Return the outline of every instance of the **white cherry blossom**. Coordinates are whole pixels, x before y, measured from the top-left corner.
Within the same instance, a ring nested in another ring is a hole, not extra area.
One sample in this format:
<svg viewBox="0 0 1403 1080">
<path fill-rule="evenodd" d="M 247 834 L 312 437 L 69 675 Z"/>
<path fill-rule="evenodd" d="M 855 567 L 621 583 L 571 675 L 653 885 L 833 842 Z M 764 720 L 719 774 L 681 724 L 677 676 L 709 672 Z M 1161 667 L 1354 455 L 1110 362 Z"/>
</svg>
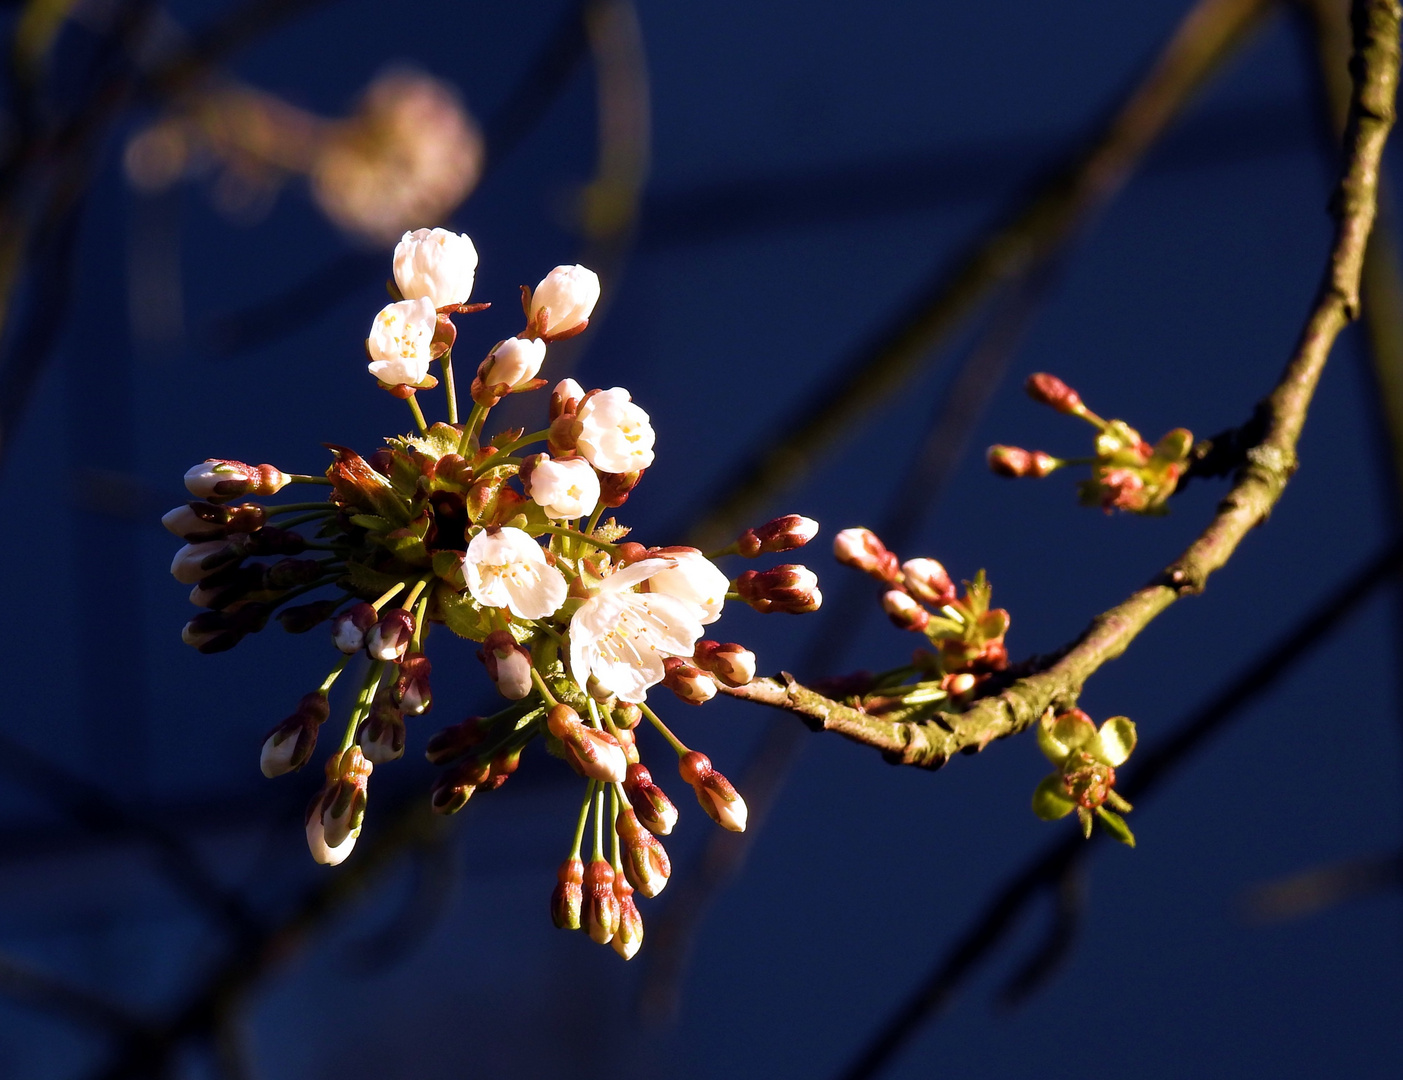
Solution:
<svg viewBox="0 0 1403 1080">
<path fill-rule="evenodd" d="M 566 598 L 568 586 L 561 572 L 549 564 L 541 546 L 524 531 L 509 526 L 481 531 L 468 544 L 464 569 L 469 592 L 478 603 L 490 607 L 506 607 L 518 618 L 528 620 L 545 618 L 555 613 Z"/>
<path fill-rule="evenodd" d="M 685 603 L 703 626 L 712 624 L 720 617 L 726 593 L 730 587 L 730 579 L 699 551 L 692 549 L 666 550 L 665 556 L 676 563 L 673 567 L 658 571 L 648 579 L 648 591 L 669 595 Z"/>
<path fill-rule="evenodd" d="M 643 702 L 648 688 L 661 682 L 665 674 L 664 659 L 669 656 L 690 657 L 703 631 L 691 605 L 664 593 L 637 593 L 632 587 L 677 564 L 671 557 L 638 561 L 605 579 L 598 592 L 577 610 L 570 623 L 570 667 L 574 678 L 582 687 L 592 675 L 602 687 L 626 702 Z"/>
<path fill-rule="evenodd" d="M 489 386 L 502 385 L 513 387 L 536 377 L 544 361 L 546 350 L 546 341 L 539 339 L 527 339 L 512 337 L 500 343 L 486 359 L 479 374 L 483 383 Z"/>
<path fill-rule="evenodd" d="M 550 338 L 563 336 L 579 330 L 586 324 L 600 297 L 600 285 L 598 277 L 593 271 L 578 265 L 556 267 L 538 284 L 531 298 L 528 322 L 544 336 Z M 543 327 L 535 325 L 542 308 L 548 308 L 548 319 Z"/>
<path fill-rule="evenodd" d="M 624 473 L 642 471 L 653 464 L 655 435 L 646 412 L 632 401 L 628 391 L 620 386 L 591 395 L 582 404 L 577 413 L 580 430 L 577 440 L 578 451 L 601 472 Z"/>
<path fill-rule="evenodd" d="M 432 343 L 437 317 L 433 302 L 426 297 L 389 304 L 376 316 L 366 343 L 367 351 L 371 358 L 368 369 L 382 384 L 420 386 L 428 376 Z"/>
<path fill-rule="evenodd" d="M 574 458 L 562 460 L 548 459 L 542 461 L 531 470 L 529 481 L 529 496 L 545 510 L 547 516 L 556 519 L 572 519 L 590 515 L 599 502 L 601 492 L 598 476 L 587 460 Z"/>
<path fill-rule="evenodd" d="M 422 228 L 405 233 L 395 248 L 393 259 L 394 278 L 402 296 L 408 300 L 428 298 L 436 309 L 466 302 L 471 294 L 479 256 L 470 237 L 440 228 Z"/>
</svg>

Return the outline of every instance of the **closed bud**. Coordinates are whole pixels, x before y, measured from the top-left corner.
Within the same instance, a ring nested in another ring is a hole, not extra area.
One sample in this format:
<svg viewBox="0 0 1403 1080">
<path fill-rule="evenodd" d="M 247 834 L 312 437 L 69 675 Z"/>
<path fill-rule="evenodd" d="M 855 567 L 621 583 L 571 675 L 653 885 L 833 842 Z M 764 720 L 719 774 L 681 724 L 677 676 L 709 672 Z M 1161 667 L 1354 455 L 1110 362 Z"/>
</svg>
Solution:
<svg viewBox="0 0 1403 1080">
<path fill-rule="evenodd" d="M 624 504 L 632 491 L 640 481 L 646 470 L 641 469 L 636 471 L 623 473 L 600 473 L 599 477 L 601 490 L 600 503 L 609 508 L 616 508 Z"/>
<path fill-rule="evenodd" d="M 224 501 L 245 495 L 264 496 L 275 494 L 288 482 L 288 477 L 271 465 L 250 466 L 242 462 L 225 459 L 208 459 L 186 471 L 184 479 L 187 489 L 197 497 L 212 501 Z"/>
<path fill-rule="evenodd" d="M 642 714 L 640 706 L 634 703 L 620 702 L 613 707 L 613 715 L 616 725 L 622 728 L 633 729 L 641 722 Z"/>
<path fill-rule="evenodd" d="M 882 606 L 894 625 L 903 630 L 923 631 L 929 623 L 930 615 L 920 604 L 904 591 L 894 589 L 885 593 L 882 598 Z"/>
<path fill-rule="evenodd" d="M 487 734 L 482 722 L 482 718 L 473 716 L 466 719 L 460 723 L 443 729 L 431 736 L 426 747 L 426 759 L 434 765 L 443 765 L 461 757 L 484 742 Z"/>
<path fill-rule="evenodd" d="M 574 378 L 566 378 L 558 383 L 552 392 L 549 409 L 549 419 L 552 423 L 563 416 L 574 416 L 585 394 L 583 387 Z"/>
<path fill-rule="evenodd" d="M 612 783 L 621 782 L 625 779 L 628 763 L 622 747 L 611 734 L 585 726 L 572 708 L 559 703 L 547 713 L 547 724 L 550 731 L 564 746 L 568 759 L 579 774 L 589 779 Z"/>
<path fill-rule="evenodd" d="M 190 543 L 226 538 L 232 533 L 251 533 L 262 527 L 266 519 L 266 509 L 260 505 L 251 503 L 227 506 L 205 501 L 191 501 L 166 513 L 162 518 L 162 524 L 171 532 Z"/>
<path fill-rule="evenodd" d="M 1026 380 L 1025 390 L 1032 399 L 1067 414 L 1079 414 L 1083 409 L 1082 402 L 1078 394 L 1058 378 L 1048 373 L 1035 373 Z"/>
<path fill-rule="evenodd" d="M 398 661 L 405 653 L 412 639 L 415 628 L 415 618 L 408 610 L 397 608 L 386 611 L 366 633 L 365 646 L 367 653 L 374 661 Z"/>
<path fill-rule="evenodd" d="M 306 836 L 315 861 L 335 866 L 347 856 L 360 832 L 365 812 L 367 782 L 373 767 L 356 745 L 328 759 L 326 767 L 327 783 L 308 807 Z"/>
<path fill-rule="evenodd" d="M 267 591 L 268 568 L 265 564 L 237 565 L 231 564 L 206 576 L 192 588 L 189 599 L 196 606 L 219 610 L 231 610 L 249 599 L 252 594 Z"/>
<path fill-rule="evenodd" d="M 765 553 L 778 553 L 799 548 L 805 545 L 817 535 L 819 524 L 812 519 L 791 514 L 779 517 L 755 529 L 748 529 L 739 536 L 736 542 L 737 553 L 747 558 L 753 558 Z"/>
<path fill-rule="evenodd" d="M 698 641 L 693 658 L 698 667 L 710 673 L 727 686 L 738 687 L 748 685 L 756 676 L 757 662 L 754 653 L 735 643 L 720 643 L 706 638 Z"/>
<path fill-rule="evenodd" d="M 997 475 L 1009 478 L 1043 478 L 1062 466 L 1063 462 L 1042 451 L 1029 451 L 1016 447 L 996 444 L 990 447 L 987 453 L 987 461 L 991 471 Z"/>
<path fill-rule="evenodd" d="M 543 384 L 535 380 L 545 358 L 546 341 L 538 339 L 513 337 L 499 343 L 480 365 L 471 387 L 471 394 L 475 403 L 489 409 L 514 390 L 534 389 Z"/>
<path fill-rule="evenodd" d="M 664 659 L 665 672 L 663 685 L 674 692 L 681 701 L 694 705 L 700 705 L 712 699 L 717 693 L 715 681 L 703 671 L 676 657 L 668 657 Z"/>
<path fill-rule="evenodd" d="M 241 560 L 242 556 L 228 542 L 217 540 L 186 545 L 177 551 L 170 568 L 172 574 L 179 583 L 190 585 L 197 584 L 214 572 Z"/>
<path fill-rule="evenodd" d="M 501 751 L 491 759 L 489 764 L 490 770 L 489 776 L 482 786 L 488 790 L 495 790 L 504 784 L 518 769 L 523 746 L 514 749 Z"/>
<path fill-rule="evenodd" d="M 557 266 L 544 278 L 530 295 L 527 332 L 532 336 L 542 338 L 549 342 L 574 336 L 585 329 L 600 295 L 600 283 L 596 274 L 582 265 Z"/>
<path fill-rule="evenodd" d="M 373 606 L 366 602 L 360 602 L 336 616 L 332 621 L 331 628 L 333 642 L 338 650 L 344 654 L 351 655 L 365 647 L 367 633 L 379 621 L 379 614 Z"/>
<path fill-rule="evenodd" d="M 907 591 L 920 601 L 938 607 L 952 603 L 956 598 L 956 589 L 942 564 L 935 560 L 927 558 L 915 558 L 902 564 L 903 581 Z"/>
<path fill-rule="evenodd" d="M 743 832 L 746 826 L 747 808 L 744 801 L 726 777 L 712 767 L 709 758 L 697 751 L 688 751 L 679 758 L 679 775 L 692 786 L 702 808 L 716 823 L 733 832 Z"/>
<path fill-rule="evenodd" d="M 633 810 L 626 807 L 619 812 L 615 825 L 620 838 L 624 873 L 631 886 L 645 897 L 652 898 L 659 894 L 666 885 L 671 873 L 670 860 L 662 844 L 642 826 Z"/>
<path fill-rule="evenodd" d="M 613 888 L 618 904 L 619 916 L 616 930 L 610 942 L 612 949 L 624 960 L 630 960 L 638 951 L 643 941 L 643 923 L 641 914 L 632 896 L 633 890 L 624 878 L 616 877 Z"/>
<path fill-rule="evenodd" d="M 551 895 L 550 906 L 552 921 L 559 929 L 580 930 L 584 894 L 583 889 L 584 863 L 577 857 L 570 857 L 561 865 L 557 872 L 558 883 Z"/>
<path fill-rule="evenodd" d="M 464 807 L 480 785 L 484 784 L 490 777 L 490 765 L 474 758 L 459 763 L 444 771 L 435 781 L 430 794 L 431 808 L 437 813 L 446 815 L 456 813 Z"/>
<path fill-rule="evenodd" d="M 533 690 L 531 653 L 504 629 L 488 634 L 478 655 L 485 665 L 488 675 L 502 696 L 510 700 L 522 700 Z"/>
<path fill-rule="evenodd" d="M 296 634 L 307 632 L 330 617 L 340 604 L 340 599 L 330 599 L 283 609 L 277 617 L 286 632 Z"/>
<path fill-rule="evenodd" d="M 360 724 L 357 733 L 357 742 L 367 760 L 377 765 L 400 758 L 404 752 L 406 732 L 401 710 L 396 707 L 390 695 L 382 689 L 376 696 L 368 715 Z"/>
<path fill-rule="evenodd" d="M 267 567 L 266 582 L 269 588 L 279 590 L 291 589 L 316 582 L 324 574 L 324 566 L 319 560 L 309 559 L 283 558 Z"/>
<path fill-rule="evenodd" d="M 612 939 L 619 926 L 619 903 L 614 890 L 615 874 L 609 863 L 603 860 L 593 860 L 585 868 L 583 878 L 583 899 L 582 924 L 592 940 L 599 944 L 606 944 Z"/>
<path fill-rule="evenodd" d="M 649 770 L 643 764 L 635 763 L 629 766 L 623 784 L 623 790 L 640 823 L 651 832 L 657 835 L 669 835 L 678 818 L 678 811 L 666 794 L 653 781 Z"/>
<path fill-rule="evenodd" d="M 271 778 L 299 769 L 306 764 L 314 750 L 319 728 L 329 716 L 329 705 L 325 695 L 318 691 L 307 694 L 302 698 L 293 714 L 276 726 L 265 739 L 260 757 L 260 769 L 266 777 Z"/>
<path fill-rule="evenodd" d="M 224 651 L 233 647 L 246 635 L 261 630 L 265 624 L 270 610 L 268 605 L 250 602 L 242 605 L 236 610 L 202 612 L 186 624 L 182 631 L 182 640 L 202 653 L 209 654 Z"/>
<path fill-rule="evenodd" d="M 616 737 L 624 752 L 626 761 L 631 765 L 639 762 L 640 758 L 636 743 L 636 736 L 634 730 L 629 728 L 618 728 Z"/>
<path fill-rule="evenodd" d="M 884 582 L 895 583 L 898 572 L 898 560 L 896 555 L 887 549 L 880 539 L 868 529 L 858 527 L 841 530 L 834 538 L 834 556 L 840 563 L 862 571 Z"/>
<path fill-rule="evenodd" d="M 736 579 L 735 588 L 741 599 L 761 613 L 786 613 L 797 614 L 815 611 L 821 606 L 822 598 L 816 575 L 805 566 L 794 564 L 786 564 L 763 571 L 745 571 Z"/>
<path fill-rule="evenodd" d="M 431 663 L 423 653 L 407 653 L 400 662 L 397 676 L 392 686 L 392 699 L 404 715 L 418 716 L 428 711 L 433 706 L 429 679 L 431 672 Z"/>
</svg>

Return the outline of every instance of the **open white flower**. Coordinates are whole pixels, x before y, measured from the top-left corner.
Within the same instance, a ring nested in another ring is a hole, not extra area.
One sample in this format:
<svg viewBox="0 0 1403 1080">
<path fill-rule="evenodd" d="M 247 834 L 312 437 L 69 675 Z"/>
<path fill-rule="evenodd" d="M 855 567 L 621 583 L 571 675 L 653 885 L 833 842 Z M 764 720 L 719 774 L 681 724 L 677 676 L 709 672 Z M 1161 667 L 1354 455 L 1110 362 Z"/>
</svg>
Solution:
<svg viewBox="0 0 1403 1080">
<path fill-rule="evenodd" d="M 408 300 L 428 298 L 436 309 L 466 302 L 471 294 L 478 262 L 478 254 L 470 238 L 441 228 L 421 228 L 404 234 L 395 249 L 393 257 L 394 278 L 402 296 Z"/>
<path fill-rule="evenodd" d="M 570 623 L 570 666 L 573 677 L 582 686 L 593 675 L 602 687 L 626 702 L 643 702 L 648 688 L 661 682 L 665 675 L 664 659 L 670 656 L 690 657 L 703 630 L 690 605 L 664 593 L 637 593 L 632 587 L 677 564 L 673 559 L 643 559 L 606 578 L 595 595 L 578 608 Z"/>
<path fill-rule="evenodd" d="M 548 339 L 569 335 L 584 328 L 600 297 L 600 283 L 597 275 L 584 266 L 556 266 L 538 285 L 532 294 L 527 322 Z M 548 317 L 543 326 L 537 324 L 542 308 L 548 309 Z"/>
<path fill-rule="evenodd" d="M 468 544 L 464 566 L 464 572 L 470 594 L 480 604 L 490 607 L 506 607 L 518 618 L 528 620 L 540 619 L 552 615 L 565 600 L 568 586 L 561 572 L 548 563 L 542 547 L 524 531 L 510 527 L 480 531 Z"/>
<path fill-rule="evenodd" d="M 529 480 L 529 496 L 545 510 L 547 516 L 556 519 L 572 519 L 590 515 L 599 502 L 601 492 L 598 476 L 587 460 L 579 458 L 562 460 L 545 459 L 532 469 Z"/>
<path fill-rule="evenodd" d="M 652 466 L 655 435 L 646 412 L 632 401 L 628 391 L 620 386 L 591 395 L 582 403 L 576 416 L 581 428 L 577 440 L 578 449 L 590 463 L 603 472 L 612 473 L 637 472 Z"/>
<path fill-rule="evenodd" d="M 374 319 L 366 345 L 371 361 L 367 368 L 382 384 L 419 386 L 425 382 L 432 357 L 431 350 L 437 317 L 433 302 L 426 297 L 389 304 Z"/>
<path fill-rule="evenodd" d="M 669 595 L 685 603 L 703 626 L 712 624 L 720 617 L 726 593 L 730 587 L 730 579 L 699 551 L 692 549 L 667 549 L 665 554 L 675 565 L 657 572 L 648 578 L 648 588 L 651 593 Z"/>
</svg>

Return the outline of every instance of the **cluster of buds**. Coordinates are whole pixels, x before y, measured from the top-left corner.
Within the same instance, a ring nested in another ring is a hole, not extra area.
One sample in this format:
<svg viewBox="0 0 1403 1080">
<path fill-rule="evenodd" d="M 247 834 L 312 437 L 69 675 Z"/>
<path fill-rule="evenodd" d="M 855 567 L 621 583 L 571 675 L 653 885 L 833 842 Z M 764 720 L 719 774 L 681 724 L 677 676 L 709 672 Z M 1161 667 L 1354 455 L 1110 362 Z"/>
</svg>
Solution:
<svg viewBox="0 0 1403 1080">
<path fill-rule="evenodd" d="M 327 624 L 338 660 L 321 684 L 265 739 L 261 768 L 270 777 L 296 771 L 311 760 L 334 685 L 354 661 L 357 681 L 340 744 L 326 765 L 326 783 L 307 810 L 307 841 L 317 861 L 334 865 L 348 856 L 362 827 L 371 770 L 404 755 L 407 721 L 434 707 L 426 640 L 435 624 L 471 641 L 505 707 L 452 725 L 427 740 L 427 757 L 442 770 L 430 794 L 434 810 L 453 814 L 481 790 L 496 790 L 516 771 L 524 748 L 537 737 L 583 779 L 585 789 L 572 846 L 551 903 L 553 918 L 630 958 L 642 942 L 642 922 L 633 895 L 655 896 L 668 880 L 671 862 L 657 837 L 670 833 L 678 812 L 641 761 L 636 730 L 646 718 L 677 755 L 679 772 L 708 816 L 727 830 L 745 829 L 746 803 L 707 757 L 683 743 L 648 704 L 648 691 L 661 685 L 692 706 L 754 679 L 757 658 L 741 645 L 703 636 L 733 599 L 766 613 L 803 613 L 820 606 L 816 577 L 793 563 L 729 576 L 714 559 L 784 554 L 812 540 L 818 524 L 793 514 L 747 531 L 710 556 L 690 547 L 644 547 L 604 511 L 623 505 L 654 458 L 655 435 L 648 415 L 623 388 L 586 390 L 570 378 L 553 388 L 546 428 L 483 434 L 489 412 L 507 395 L 538 389 L 549 344 L 584 332 L 599 296 L 598 277 L 582 266 L 559 266 L 533 289 L 522 289 L 525 329 L 491 346 L 471 385 L 472 408 L 460 421 L 451 365 L 458 332 L 452 317 L 486 309 L 469 303 L 478 255 L 469 237 L 425 228 L 403 235 L 392 262 L 398 298 L 377 314 L 366 342 L 370 371 L 382 388 L 410 405 L 417 428 L 366 457 L 338 445 L 325 475 L 301 475 L 214 458 L 190 470 L 185 481 L 197 500 L 166 515 L 165 525 L 188 542 L 171 567 L 204 611 L 186 626 L 185 639 L 207 653 L 231 647 L 274 615 L 291 632 Z M 325 502 L 232 505 L 232 499 L 269 496 L 293 483 L 330 489 Z M 416 396 L 441 384 L 447 393 L 447 421 L 428 423 Z M 593 858 L 580 857 L 592 821 Z M 286 605 L 319 589 L 333 594 Z"/>
<path fill-rule="evenodd" d="M 868 574 L 886 586 L 880 601 L 885 612 L 896 627 L 925 635 L 934 651 L 918 650 L 912 668 L 925 679 L 898 697 L 909 705 L 914 692 L 929 700 L 936 691 L 949 703 L 967 703 L 991 674 L 1007 668 L 1008 656 L 1004 639 L 1010 623 L 1008 611 L 990 607 L 991 589 L 982 570 L 966 583 L 962 597 L 941 562 L 924 557 L 901 561 L 872 530 L 851 527 L 836 534 L 833 553 L 840 563 Z"/>
<path fill-rule="evenodd" d="M 1049 709 L 1036 726 L 1038 745 L 1055 769 L 1037 786 L 1031 802 L 1034 813 L 1044 820 L 1058 820 L 1076 811 L 1084 835 L 1089 838 L 1095 821 L 1113 838 L 1132 847 L 1136 840 L 1121 815 L 1133 807 L 1114 790 L 1117 769 L 1127 760 L 1137 743 L 1135 724 L 1123 715 L 1108 719 L 1098 728 L 1086 713 L 1076 708 L 1056 715 Z"/>
<path fill-rule="evenodd" d="M 1083 459 L 1061 459 L 1042 452 L 995 444 L 988 449 L 988 465 L 995 474 L 1011 478 L 1028 477 L 1041 478 L 1066 465 L 1085 464 L 1091 467 L 1091 477 L 1079 484 L 1081 504 L 1100 507 L 1108 513 L 1115 508 L 1142 514 L 1162 514 L 1184 471 L 1194 441 L 1187 429 L 1173 429 L 1152 446 L 1124 421 L 1103 419 L 1085 406 L 1077 392 L 1051 374 L 1039 373 L 1030 376 L 1025 386 L 1030 397 L 1065 414 L 1081 417 L 1097 429 L 1094 457 Z"/>
</svg>

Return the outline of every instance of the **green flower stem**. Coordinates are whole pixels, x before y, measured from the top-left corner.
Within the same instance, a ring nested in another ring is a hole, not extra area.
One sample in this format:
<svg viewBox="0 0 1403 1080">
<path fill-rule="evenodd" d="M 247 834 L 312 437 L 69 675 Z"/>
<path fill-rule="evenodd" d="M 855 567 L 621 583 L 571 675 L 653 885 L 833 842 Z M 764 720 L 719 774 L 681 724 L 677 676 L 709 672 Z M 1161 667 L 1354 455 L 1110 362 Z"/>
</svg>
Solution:
<svg viewBox="0 0 1403 1080">
<path fill-rule="evenodd" d="M 324 587 L 335 582 L 339 578 L 339 574 L 329 575 L 310 583 L 292 589 L 279 598 L 273 605 L 273 610 L 305 594 Z"/>
<path fill-rule="evenodd" d="M 405 399 L 413 414 L 416 424 L 421 435 L 426 435 L 428 430 L 428 426 L 421 408 L 417 401 L 417 394 L 412 394 Z"/>
<path fill-rule="evenodd" d="M 464 425 L 464 431 L 457 450 L 460 457 L 471 458 L 477 447 L 477 437 L 487 414 L 488 410 L 475 402 Z"/>
<path fill-rule="evenodd" d="M 423 653 L 423 642 L 427 635 L 427 612 L 430 599 L 430 595 L 426 592 L 420 599 L 415 615 L 415 628 L 412 640 L 412 651 Z"/>
<path fill-rule="evenodd" d="M 551 430 L 547 428 L 524 435 L 520 438 L 498 449 L 498 454 L 502 456 L 512 454 L 517 450 L 530 444 L 548 439 Z M 500 463 L 494 458 L 489 458 L 484 466 L 490 468 Z"/>
<path fill-rule="evenodd" d="M 536 687 L 538 692 L 549 708 L 559 704 L 558 700 L 550 690 L 540 673 L 536 669 L 533 664 L 531 670 L 532 680 Z"/>
<path fill-rule="evenodd" d="M 339 752 L 344 753 L 354 742 L 358 725 L 368 712 L 370 704 L 378 687 L 386 664 L 377 660 L 368 667 L 366 676 L 351 713 L 339 747 Z"/>
<path fill-rule="evenodd" d="M 351 658 L 351 655 L 347 655 L 335 664 L 319 688 L 319 693 L 323 696 L 327 696 L 331 688 L 347 665 Z"/>
<path fill-rule="evenodd" d="M 705 553 L 704 557 L 709 560 L 713 561 L 720 558 L 738 553 L 738 542 L 733 542 L 724 547 Z"/>
<path fill-rule="evenodd" d="M 596 506 L 589 519 L 584 531 L 588 534 L 592 534 L 597 527 L 605 509 L 606 509 L 602 502 Z"/>
<path fill-rule="evenodd" d="M 270 518 L 280 514 L 297 511 L 316 511 L 322 514 L 335 514 L 340 508 L 331 503 L 323 501 L 321 502 L 302 502 L 278 505 L 266 508 L 268 517 Z"/>
<path fill-rule="evenodd" d="M 617 820 L 620 808 L 619 796 L 617 785 L 609 784 L 610 816 L 611 826 L 611 862 L 617 875 L 623 875 L 623 866 L 621 856 L 621 846 L 617 826 Z"/>
<path fill-rule="evenodd" d="M 372 606 L 378 613 L 385 604 L 395 596 L 407 587 L 408 582 L 399 582 L 384 593 L 379 598 L 372 602 Z"/>
<path fill-rule="evenodd" d="M 578 816 L 570 858 L 579 859 L 589 810 L 593 802 L 595 781 L 591 780 L 586 783 L 585 793 Z"/>
<path fill-rule="evenodd" d="M 612 556 L 618 556 L 619 546 L 599 539 L 573 528 L 543 524 L 536 524 L 528 527 L 527 532 L 533 535 L 537 535 L 544 532 L 586 543 L 607 552 Z"/>
<path fill-rule="evenodd" d="M 402 607 L 406 610 L 412 609 L 421 594 L 430 580 L 434 576 L 431 574 L 427 574 L 417 580 L 403 604 Z"/>
<path fill-rule="evenodd" d="M 290 529 L 301 524 L 322 519 L 335 512 L 335 508 L 332 508 L 330 512 L 308 512 L 286 520 L 278 522 L 278 528 Z"/>
<path fill-rule="evenodd" d="M 592 857 L 593 861 L 602 861 L 604 857 L 603 837 L 605 785 L 600 783 L 596 784 L 594 828 L 594 844 Z"/>
<path fill-rule="evenodd" d="M 640 708 L 643 713 L 653 725 L 665 738 L 677 753 L 679 757 L 689 752 L 689 748 L 678 739 L 646 703 L 640 703 Z"/>
<path fill-rule="evenodd" d="M 314 484 L 326 486 L 331 486 L 332 482 L 329 478 L 323 475 L 293 474 L 285 474 L 289 483 Z"/>
<path fill-rule="evenodd" d="M 440 359 L 447 402 L 448 423 L 455 426 L 458 421 L 458 405 L 454 381 L 452 363 L 452 349 L 450 348 Z"/>
</svg>

